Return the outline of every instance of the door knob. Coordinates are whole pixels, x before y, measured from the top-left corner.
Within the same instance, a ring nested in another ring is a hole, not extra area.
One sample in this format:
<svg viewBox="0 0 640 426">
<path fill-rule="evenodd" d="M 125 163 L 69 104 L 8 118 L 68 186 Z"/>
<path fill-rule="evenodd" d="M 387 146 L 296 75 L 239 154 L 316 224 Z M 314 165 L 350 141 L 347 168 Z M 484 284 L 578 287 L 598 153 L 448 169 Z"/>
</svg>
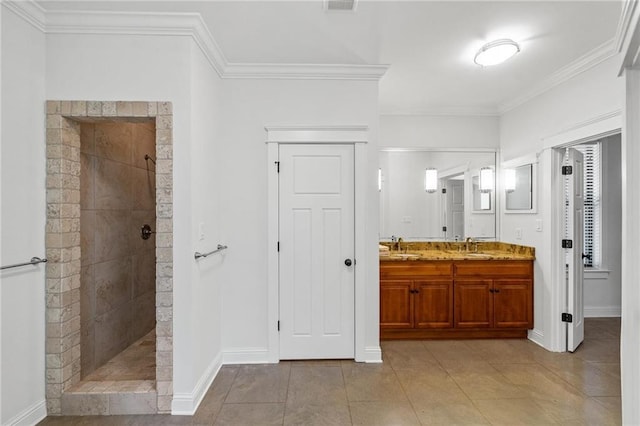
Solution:
<svg viewBox="0 0 640 426">
<path fill-rule="evenodd" d="M 352 260 L 350 259 L 346 259 L 344 262 L 345 265 L 347 266 L 351 266 L 352 264 Z"/>
</svg>

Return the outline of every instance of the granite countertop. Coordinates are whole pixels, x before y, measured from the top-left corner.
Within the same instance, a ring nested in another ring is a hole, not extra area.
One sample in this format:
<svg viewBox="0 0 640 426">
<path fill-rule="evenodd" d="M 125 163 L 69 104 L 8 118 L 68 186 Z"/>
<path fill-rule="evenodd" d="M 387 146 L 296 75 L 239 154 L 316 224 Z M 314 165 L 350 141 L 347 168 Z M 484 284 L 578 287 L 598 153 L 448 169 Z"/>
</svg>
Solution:
<svg viewBox="0 0 640 426">
<path fill-rule="evenodd" d="M 397 243 L 379 243 L 390 248 L 389 253 L 380 251 L 380 261 L 409 261 L 432 260 L 535 260 L 535 248 L 531 247 L 499 242 L 481 242 L 473 243 L 467 252 L 465 242 L 400 242 L 401 249 L 397 251 L 396 247 Z M 477 252 L 475 249 L 477 243 Z"/>
</svg>

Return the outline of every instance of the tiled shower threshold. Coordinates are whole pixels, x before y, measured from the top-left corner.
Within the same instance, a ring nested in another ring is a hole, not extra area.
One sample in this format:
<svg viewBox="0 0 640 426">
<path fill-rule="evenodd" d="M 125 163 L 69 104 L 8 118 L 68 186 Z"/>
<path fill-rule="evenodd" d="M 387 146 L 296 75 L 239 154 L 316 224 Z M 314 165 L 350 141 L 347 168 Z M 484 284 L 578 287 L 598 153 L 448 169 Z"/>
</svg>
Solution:
<svg viewBox="0 0 640 426">
<path fill-rule="evenodd" d="M 67 415 L 105 415 L 128 414 L 152 414 L 157 412 L 156 398 L 157 394 L 155 375 L 156 369 L 155 355 L 156 351 L 156 338 L 154 329 L 105 364 L 88 375 L 81 381 L 66 391 L 62 398 L 62 411 Z"/>
</svg>

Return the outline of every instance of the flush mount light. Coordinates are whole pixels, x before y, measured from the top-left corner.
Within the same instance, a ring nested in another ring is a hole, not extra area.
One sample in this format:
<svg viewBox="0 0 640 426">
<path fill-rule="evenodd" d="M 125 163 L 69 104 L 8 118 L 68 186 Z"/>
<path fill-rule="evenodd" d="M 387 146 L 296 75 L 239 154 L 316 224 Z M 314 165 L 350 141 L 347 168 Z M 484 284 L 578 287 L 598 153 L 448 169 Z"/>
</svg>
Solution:
<svg viewBox="0 0 640 426">
<path fill-rule="evenodd" d="M 427 168 L 425 172 L 425 191 L 429 193 L 433 193 L 437 191 L 437 170 L 434 168 Z"/>
<path fill-rule="evenodd" d="M 502 63 L 513 56 L 520 51 L 519 44 L 510 39 L 500 39 L 488 43 L 482 46 L 476 54 L 474 58 L 475 63 L 481 66 L 490 66 Z"/>
</svg>

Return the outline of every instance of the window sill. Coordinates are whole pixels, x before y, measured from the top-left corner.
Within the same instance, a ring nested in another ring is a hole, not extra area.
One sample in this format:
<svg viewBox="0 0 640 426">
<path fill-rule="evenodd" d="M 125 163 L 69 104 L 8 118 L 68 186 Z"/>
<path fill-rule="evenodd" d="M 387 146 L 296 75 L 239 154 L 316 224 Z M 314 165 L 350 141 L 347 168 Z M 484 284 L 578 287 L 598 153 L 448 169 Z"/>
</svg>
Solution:
<svg viewBox="0 0 640 426">
<path fill-rule="evenodd" d="M 600 279 L 608 279 L 609 273 L 610 275 L 610 270 L 602 269 L 586 269 L 585 267 L 584 272 L 584 278 L 587 279 L 595 280 Z"/>
</svg>

